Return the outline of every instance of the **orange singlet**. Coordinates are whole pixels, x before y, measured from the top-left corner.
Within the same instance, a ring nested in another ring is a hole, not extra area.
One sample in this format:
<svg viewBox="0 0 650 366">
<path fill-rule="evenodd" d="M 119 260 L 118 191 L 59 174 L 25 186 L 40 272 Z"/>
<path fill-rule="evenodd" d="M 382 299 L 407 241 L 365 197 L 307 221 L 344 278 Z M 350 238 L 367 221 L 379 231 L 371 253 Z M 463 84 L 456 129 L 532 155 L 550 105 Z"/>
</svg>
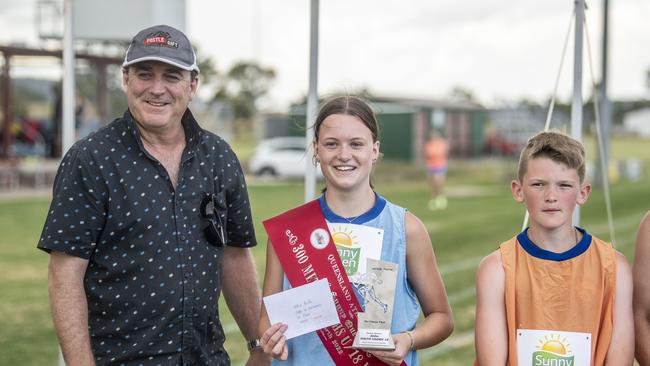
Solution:
<svg viewBox="0 0 650 366">
<path fill-rule="evenodd" d="M 443 138 L 437 137 L 427 142 L 425 146 L 425 150 L 427 159 L 426 163 L 429 168 L 443 168 L 447 166 L 447 146 L 445 141 Z"/>
<path fill-rule="evenodd" d="M 585 235 L 576 246 L 564 253 L 554 253 L 539 248 L 528 239 L 526 231 L 500 245 L 500 249 L 505 273 L 505 300 L 508 337 L 508 365 L 518 365 L 518 348 L 517 341 L 522 334 L 530 330 L 537 343 L 529 348 L 536 352 L 528 351 L 527 360 L 532 358 L 532 364 L 552 364 L 540 361 L 546 357 L 555 357 L 559 359 L 575 355 L 577 364 L 577 343 L 569 342 L 560 334 L 578 332 L 591 342 L 590 364 L 598 366 L 603 365 L 612 337 L 614 303 L 616 283 L 616 253 L 611 245 L 579 229 Z M 588 357 L 588 345 L 584 351 Z"/>
</svg>

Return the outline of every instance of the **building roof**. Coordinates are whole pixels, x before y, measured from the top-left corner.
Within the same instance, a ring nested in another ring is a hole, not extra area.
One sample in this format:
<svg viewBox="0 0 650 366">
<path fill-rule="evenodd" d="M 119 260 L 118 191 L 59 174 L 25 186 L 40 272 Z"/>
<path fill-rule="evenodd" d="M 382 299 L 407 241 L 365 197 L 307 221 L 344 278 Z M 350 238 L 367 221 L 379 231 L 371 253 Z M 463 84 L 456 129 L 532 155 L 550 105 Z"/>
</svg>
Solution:
<svg viewBox="0 0 650 366">
<path fill-rule="evenodd" d="M 375 102 L 390 103 L 395 103 L 407 106 L 418 108 L 445 109 L 446 110 L 469 110 L 467 111 L 482 110 L 486 109 L 480 104 L 475 102 L 463 100 L 454 100 L 450 99 L 440 100 L 392 96 L 374 96 L 370 99 Z"/>
</svg>

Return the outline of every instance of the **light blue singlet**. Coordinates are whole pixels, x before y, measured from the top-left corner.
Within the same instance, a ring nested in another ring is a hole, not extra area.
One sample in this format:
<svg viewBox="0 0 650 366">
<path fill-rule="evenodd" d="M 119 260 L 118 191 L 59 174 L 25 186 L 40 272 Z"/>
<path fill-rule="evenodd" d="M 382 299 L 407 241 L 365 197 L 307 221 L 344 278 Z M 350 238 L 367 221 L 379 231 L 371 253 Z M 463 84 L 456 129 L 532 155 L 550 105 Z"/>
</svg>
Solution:
<svg viewBox="0 0 650 366">
<path fill-rule="evenodd" d="M 389 202 L 376 193 L 376 201 L 374 207 L 365 213 L 353 220 L 354 224 L 364 225 L 383 229 L 384 233 L 381 260 L 399 264 L 395 297 L 391 332 L 395 334 L 414 328 L 421 312 L 421 308 L 413 289 L 407 279 L 406 266 L 406 254 L 405 209 Z M 316 333 L 316 331 L 288 340 L 289 356 L 286 361 L 273 360 L 273 365 L 292 366 L 309 366 L 335 365 Z M 329 209 L 323 195 L 318 199 L 327 223 L 349 223 L 350 220 L 337 215 Z M 411 351 L 406 356 L 404 360 L 408 366 L 418 365 L 417 352 Z M 291 288 L 285 276 L 283 286 L 285 290 Z M 362 301 L 357 293 L 358 300 Z"/>
</svg>

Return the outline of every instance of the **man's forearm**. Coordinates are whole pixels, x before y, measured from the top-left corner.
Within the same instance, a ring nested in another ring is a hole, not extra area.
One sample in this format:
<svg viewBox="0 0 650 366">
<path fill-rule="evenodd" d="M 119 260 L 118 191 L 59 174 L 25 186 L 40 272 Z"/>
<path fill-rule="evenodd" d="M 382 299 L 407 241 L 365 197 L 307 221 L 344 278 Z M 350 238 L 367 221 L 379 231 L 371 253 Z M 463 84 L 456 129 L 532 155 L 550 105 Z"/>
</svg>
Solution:
<svg viewBox="0 0 650 366">
<path fill-rule="evenodd" d="M 260 317 L 261 298 L 256 271 L 250 249 L 227 247 L 226 246 L 222 263 L 222 271 L 224 280 L 222 284 L 223 293 L 227 304 L 240 329 L 243 336 L 248 340 L 258 338 L 258 325 Z"/>
<path fill-rule="evenodd" d="M 67 366 L 88 365 L 95 365 L 94 359 L 91 348 L 88 326 L 88 317 L 87 302 L 83 282 L 83 276 L 79 277 L 79 272 L 61 263 L 61 259 L 57 260 L 53 255 L 50 262 L 49 277 L 49 292 L 52 315 L 54 324 L 65 361 Z"/>
</svg>

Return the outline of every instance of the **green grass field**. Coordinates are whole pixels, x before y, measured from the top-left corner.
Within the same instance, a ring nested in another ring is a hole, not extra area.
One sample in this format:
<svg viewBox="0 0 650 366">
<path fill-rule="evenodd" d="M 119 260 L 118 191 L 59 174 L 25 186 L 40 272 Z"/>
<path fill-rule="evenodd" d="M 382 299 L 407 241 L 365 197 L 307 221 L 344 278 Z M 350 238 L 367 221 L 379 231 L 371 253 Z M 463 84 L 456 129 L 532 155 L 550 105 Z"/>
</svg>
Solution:
<svg viewBox="0 0 650 366">
<path fill-rule="evenodd" d="M 392 201 L 409 209 L 425 223 L 432 240 L 454 314 L 455 330 L 450 338 L 438 346 L 419 352 L 421 365 L 470 365 L 473 358 L 473 332 L 475 295 L 474 284 L 475 270 L 479 260 L 497 247 L 499 243 L 520 231 L 525 209 L 510 198 L 509 180 L 514 170 L 514 161 L 481 160 L 452 163 L 448 184 L 449 208 L 444 211 L 429 211 L 426 207 L 428 193 L 422 172 L 419 168 L 383 161 L 373 179 L 377 191 Z M 48 197 L 43 198 L 5 199 L 0 202 L 0 318 L 0 365 L 57 365 L 57 345 L 47 303 L 47 254 L 37 250 L 35 246 L 41 231 L 49 201 Z M 611 189 L 617 244 L 618 249 L 632 261 L 636 229 L 642 216 L 650 208 L 649 169 L 650 157 L 645 157 L 645 175 L 641 182 L 618 181 Z M 261 221 L 300 203 L 304 194 L 301 182 L 275 183 L 250 182 L 250 192 L 259 244 L 254 250 L 260 278 L 263 274 L 266 236 L 261 226 Z M 581 224 L 594 234 L 608 240 L 607 219 L 602 191 L 596 188 L 588 202 L 581 210 Z M 242 365 L 247 353 L 243 341 L 225 306 L 221 303 L 224 325 L 227 335 L 226 345 L 235 365 Z"/>
</svg>

